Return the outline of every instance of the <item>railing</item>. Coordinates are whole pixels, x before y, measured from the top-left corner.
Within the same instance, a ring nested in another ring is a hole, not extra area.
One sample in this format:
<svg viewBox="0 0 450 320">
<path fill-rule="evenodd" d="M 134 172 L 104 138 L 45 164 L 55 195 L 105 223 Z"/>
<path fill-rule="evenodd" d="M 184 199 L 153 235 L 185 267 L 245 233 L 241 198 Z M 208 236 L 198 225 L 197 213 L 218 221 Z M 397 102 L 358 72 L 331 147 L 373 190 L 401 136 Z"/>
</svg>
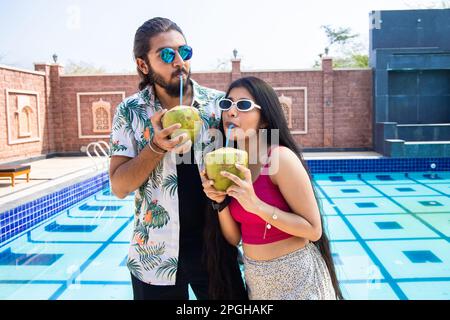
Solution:
<svg viewBox="0 0 450 320">
<path fill-rule="evenodd" d="M 108 144 L 104 141 L 98 141 L 96 142 L 92 142 L 87 145 L 86 149 L 86 153 L 88 157 L 92 159 L 96 167 L 96 171 L 108 169 L 109 167 L 109 160 L 110 148 Z M 104 158 L 104 157 L 106 157 L 106 162 Z M 97 159 L 99 160 L 101 161 L 97 161 Z M 94 155 L 92 153 L 93 151 Z"/>
</svg>

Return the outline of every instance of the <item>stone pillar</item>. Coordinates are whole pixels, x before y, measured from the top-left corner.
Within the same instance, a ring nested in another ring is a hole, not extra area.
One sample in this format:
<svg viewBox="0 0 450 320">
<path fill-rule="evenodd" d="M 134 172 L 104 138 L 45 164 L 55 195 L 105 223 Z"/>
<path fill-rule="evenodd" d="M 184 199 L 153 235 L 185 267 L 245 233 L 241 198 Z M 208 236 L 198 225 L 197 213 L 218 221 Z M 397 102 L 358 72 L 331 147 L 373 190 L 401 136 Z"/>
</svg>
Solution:
<svg viewBox="0 0 450 320">
<path fill-rule="evenodd" d="M 242 77 L 240 67 L 241 59 L 233 59 L 231 60 L 232 64 L 231 78 L 231 82 L 232 82 Z"/>
<path fill-rule="evenodd" d="M 46 101 L 47 111 L 46 113 L 48 126 L 45 133 L 47 135 L 49 143 L 49 152 L 58 152 L 63 151 L 63 130 L 64 130 L 62 105 L 60 99 L 60 75 L 63 74 L 63 66 L 58 64 L 38 63 L 34 63 L 35 70 L 45 72 L 45 79 Z"/>
<path fill-rule="evenodd" d="M 328 57 L 322 58 L 323 89 L 323 147 L 333 147 L 334 143 L 333 138 L 334 132 L 333 109 L 333 75 L 332 58 Z"/>
</svg>

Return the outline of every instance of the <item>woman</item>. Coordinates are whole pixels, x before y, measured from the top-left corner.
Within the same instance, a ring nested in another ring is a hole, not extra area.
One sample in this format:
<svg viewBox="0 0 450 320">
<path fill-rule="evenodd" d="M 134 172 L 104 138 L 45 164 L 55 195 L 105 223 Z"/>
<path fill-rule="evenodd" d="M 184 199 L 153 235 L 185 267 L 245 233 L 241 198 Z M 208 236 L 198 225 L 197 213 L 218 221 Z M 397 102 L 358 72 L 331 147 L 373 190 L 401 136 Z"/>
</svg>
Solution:
<svg viewBox="0 0 450 320">
<path fill-rule="evenodd" d="M 276 93 L 266 82 L 254 77 L 246 77 L 232 83 L 225 96 L 219 103 L 222 113 L 222 131 L 229 133 L 229 141 L 244 142 L 245 148 L 249 154 L 249 141 L 256 137 L 259 142 L 260 129 L 268 130 L 266 145 L 258 145 L 258 156 L 257 163 L 250 163 L 248 168 L 237 165 L 246 179 L 222 171 L 222 175 L 233 181 L 233 185 L 224 192 L 216 190 L 212 185 L 213 181 L 207 179 L 206 172 L 202 172 L 204 190 L 209 199 L 221 204 L 228 196 L 231 200 L 228 205 L 217 214 L 223 236 L 229 243 L 236 246 L 242 241 L 244 256 L 244 273 L 250 299 L 271 299 L 275 300 L 294 299 L 343 299 L 337 280 L 327 237 L 322 231 L 322 220 L 317 199 L 306 164 L 289 130 Z M 270 130 L 279 129 L 279 144 L 272 144 Z M 214 269 L 212 261 L 209 266 Z"/>
</svg>

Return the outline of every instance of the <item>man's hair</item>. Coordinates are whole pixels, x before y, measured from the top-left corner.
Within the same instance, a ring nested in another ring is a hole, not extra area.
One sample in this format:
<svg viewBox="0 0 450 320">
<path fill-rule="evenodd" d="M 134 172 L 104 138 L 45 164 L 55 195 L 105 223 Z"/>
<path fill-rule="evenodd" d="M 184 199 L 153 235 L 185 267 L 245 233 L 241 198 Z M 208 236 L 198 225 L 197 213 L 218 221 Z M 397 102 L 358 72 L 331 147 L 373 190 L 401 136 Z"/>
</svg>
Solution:
<svg viewBox="0 0 450 320">
<path fill-rule="evenodd" d="M 144 60 L 149 67 L 150 67 L 147 55 L 150 49 L 150 39 L 155 36 L 163 32 L 174 30 L 185 36 L 179 26 L 169 19 L 160 17 L 156 17 L 147 21 L 137 29 L 134 40 L 134 46 L 133 50 L 135 59 L 140 58 Z M 139 86 L 140 90 L 144 89 L 147 85 L 153 85 L 153 80 L 150 73 L 146 75 L 137 67 L 137 71 L 141 79 Z"/>
</svg>

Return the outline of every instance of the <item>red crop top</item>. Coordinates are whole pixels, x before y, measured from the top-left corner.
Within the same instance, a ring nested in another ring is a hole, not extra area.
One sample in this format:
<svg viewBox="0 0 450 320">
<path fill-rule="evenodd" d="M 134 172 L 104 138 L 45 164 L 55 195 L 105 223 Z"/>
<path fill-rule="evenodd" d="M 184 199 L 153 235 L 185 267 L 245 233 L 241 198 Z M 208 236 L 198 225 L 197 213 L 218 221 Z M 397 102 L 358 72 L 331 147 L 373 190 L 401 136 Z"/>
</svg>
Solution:
<svg viewBox="0 0 450 320">
<path fill-rule="evenodd" d="M 264 244 L 279 241 L 293 236 L 273 226 L 270 229 L 266 229 L 266 222 L 255 214 L 246 211 L 235 198 L 231 198 L 229 206 L 230 213 L 235 220 L 241 224 L 241 229 L 242 241 L 247 244 Z M 272 182 L 268 173 L 269 165 L 265 165 L 262 169 L 260 174 L 253 184 L 256 195 L 263 201 L 268 204 L 276 207 L 281 210 L 290 212 L 291 210 L 288 204 L 285 200 L 278 187 Z M 269 157 L 271 151 L 273 147 L 269 148 Z"/>
</svg>

